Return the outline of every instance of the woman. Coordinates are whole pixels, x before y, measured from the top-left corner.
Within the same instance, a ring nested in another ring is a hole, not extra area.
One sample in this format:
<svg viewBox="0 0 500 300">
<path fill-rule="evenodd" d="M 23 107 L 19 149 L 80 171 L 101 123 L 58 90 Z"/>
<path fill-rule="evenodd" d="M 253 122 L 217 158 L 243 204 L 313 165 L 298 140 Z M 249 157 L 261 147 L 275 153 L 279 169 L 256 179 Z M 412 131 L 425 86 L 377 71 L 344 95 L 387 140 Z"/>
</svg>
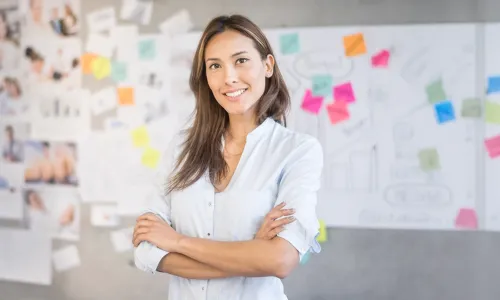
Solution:
<svg viewBox="0 0 500 300">
<path fill-rule="evenodd" d="M 158 271 L 172 274 L 169 291 L 169 300 L 192 299 L 228 299 L 252 300 L 259 299 L 286 299 L 280 278 L 288 276 L 308 251 L 319 252 L 320 247 L 315 238 L 320 230 L 315 210 L 323 163 L 322 147 L 315 138 L 286 129 L 285 115 L 290 106 L 289 94 L 268 41 L 259 28 L 243 16 L 218 17 L 210 22 L 202 35 L 194 58 L 189 85 L 197 98 L 193 124 L 186 132 L 186 138 L 178 137 L 167 154 L 163 172 L 170 177 L 164 198 L 158 199 L 137 221 L 134 231 L 135 263 L 138 268 L 151 273 Z M 291 213 L 292 209 L 293 217 L 280 218 Z"/>
</svg>

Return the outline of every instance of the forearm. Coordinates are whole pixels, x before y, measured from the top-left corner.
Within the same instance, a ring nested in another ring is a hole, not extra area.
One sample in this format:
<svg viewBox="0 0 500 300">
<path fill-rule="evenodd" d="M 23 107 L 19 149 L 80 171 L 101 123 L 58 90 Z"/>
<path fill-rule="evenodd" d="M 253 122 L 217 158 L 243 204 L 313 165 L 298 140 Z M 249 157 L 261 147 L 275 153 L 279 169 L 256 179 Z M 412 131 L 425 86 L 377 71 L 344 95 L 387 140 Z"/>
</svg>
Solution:
<svg viewBox="0 0 500 300">
<path fill-rule="evenodd" d="M 157 271 L 171 274 L 177 276 L 189 279 L 207 279 L 224 278 L 234 276 L 230 273 L 216 268 L 212 266 L 202 263 L 184 255 L 179 253 L 170 253 L 162 258 L 158 266 Z"/>
<path fill-rule="evenodd" d="M 178 252 L 187 256 L 195 260 L 229 273 L 250 277 L 257 276 L 280 276 L 286 264 L 289 260 L 290 251 L 285 251 L 283 241 L 254 239 L 249 241 L 229 242 L 216 241 L 199 238 L 184 237 L 179 243 Z M 297 253 L 291 253 L 292 255 Z"/>
</svg>

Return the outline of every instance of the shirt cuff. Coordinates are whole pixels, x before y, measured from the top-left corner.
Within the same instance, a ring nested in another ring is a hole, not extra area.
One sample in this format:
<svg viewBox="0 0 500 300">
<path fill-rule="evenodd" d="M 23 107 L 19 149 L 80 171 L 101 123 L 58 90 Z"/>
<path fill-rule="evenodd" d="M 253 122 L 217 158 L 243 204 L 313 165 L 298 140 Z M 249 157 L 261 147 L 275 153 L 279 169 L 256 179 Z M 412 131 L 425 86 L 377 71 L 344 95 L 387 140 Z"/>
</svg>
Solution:
<svg viewBox="0 0 500 300">
<path fill-rule="evenodd" d="M 151 274 L 155 274 L 157 270 L 159 264 L 163 257 L 169 253 L 169 252 L 166 251 L 153 246 L 153 247 L 150 251 L 149 256 L 149 260 L 147 266 L 149 267 L 150 271 Z"/>
</svg>

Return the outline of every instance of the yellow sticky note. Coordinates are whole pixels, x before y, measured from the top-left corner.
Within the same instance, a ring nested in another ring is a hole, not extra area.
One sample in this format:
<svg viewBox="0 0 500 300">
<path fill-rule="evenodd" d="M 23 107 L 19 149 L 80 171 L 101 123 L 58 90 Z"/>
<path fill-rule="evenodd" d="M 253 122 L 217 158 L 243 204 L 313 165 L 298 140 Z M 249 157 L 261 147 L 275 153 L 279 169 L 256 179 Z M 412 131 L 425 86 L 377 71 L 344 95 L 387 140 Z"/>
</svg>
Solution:
<svg viewBox="0 0 500 300">
<path fill-rule="evenodd" d="M 320 226 L 319 234 L 316 238 L 316 240 L 320 243 L 326 242 L 328 240 L 328 236 L 327 231 L 325 224 L 323 220 L 319 220 Z"/>
<path fill-rule="evenodd" d="M 157 166 L 160 159 L 160 151 L 150 147 L 147 147 L 144 151 L 142 155 L 142 164 L 150 168 L 155 169 Z"/>
<path fill-rule="evenodd" d="M 104 78 L 110 75 L 111 71 L 111 64 L 108 58 L 102 57 L 97 57 L 91 61 L 91 69 L 93 74 L 95 78 L 99 80 Z"/>
<path fill-rule="evenodd" d="M 143 147 L 149 145 L 150 140 L 148 132 L 146 126 L 143 125 L 133 130 L 132 131 L 131 133 L 133 145 L 136 147 Z"/>
<path fill-rule="evenodd" d="M 496 103 L 491 101 L 487 101 L 486 100 L 484 109 L 485 111 L 485 119 L 486 123 L 495 124 L 500 124 L 500 103 Z"/>
</svg>

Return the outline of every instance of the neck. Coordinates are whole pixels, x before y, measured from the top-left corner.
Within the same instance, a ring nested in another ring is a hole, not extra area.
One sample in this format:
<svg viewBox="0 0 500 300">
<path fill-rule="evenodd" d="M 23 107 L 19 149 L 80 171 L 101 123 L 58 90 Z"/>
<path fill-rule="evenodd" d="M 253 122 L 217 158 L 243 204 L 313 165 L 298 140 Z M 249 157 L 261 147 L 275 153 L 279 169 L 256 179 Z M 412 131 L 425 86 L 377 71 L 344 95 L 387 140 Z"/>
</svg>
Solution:
<svg viewBox="0 0 500 300">
<path fill-rule="evenodd" d="M 227 131 L 227 134 L 230 139 L 237 142 L 245 141 L 248 134 L 255 129 L 258 125 L 256 116 L 252 115 L 251 116 L 239 115 L 233 115 L 229 114 L 229 127 Z"/>
</svg>

